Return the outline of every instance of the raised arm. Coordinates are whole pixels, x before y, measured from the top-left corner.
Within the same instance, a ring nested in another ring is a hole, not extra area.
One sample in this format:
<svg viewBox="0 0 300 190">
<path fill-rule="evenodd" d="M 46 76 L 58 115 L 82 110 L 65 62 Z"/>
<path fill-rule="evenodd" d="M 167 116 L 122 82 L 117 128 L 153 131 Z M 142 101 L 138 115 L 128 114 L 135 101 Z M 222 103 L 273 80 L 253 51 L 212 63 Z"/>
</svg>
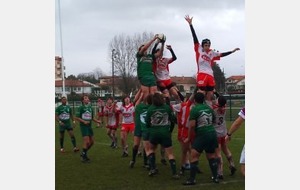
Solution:
<svg viewBox="0 0 300 190">
<path fill-rule="evenodd" d="M 235 48 L 234 50 L 226 52 L 221 53 L 220 57 L 224 57 L 233 53 L 241 49 L 239 48 Z"/>
<path fill-rule="evenodd" d="M 177 58 L 171 46 L 172 45 L 166 45 L 166 47 L 170 52 L 172 56 L 173 61 L 175 61 Z"/>
<path fill-rule="evenodd" d="M 153 38 L 153 39 L 149 41 L 142 46 L 141 47 L 139 50 L 139 53 L 142 54 L 147 50 L 156 39 L 158 39 L 158 34 L 156 34 Z"/>
<path fill-rule="evenodd" d="M 194 43 L 194 44 L 199 43 L 199 42 L 194 29 L 192 23 L 192 21 L 193 17 L 189 17 L 189 15 L 186 15 L 185 18 L 186 22 L 187 21 L 189 25 L 191 30 Z"/>
<path fill-rule="evenodd" d="M 157 47 L 159 43 L 159 41 L 157 41 L 154 45 L 154 46 L 152 50 L 152 54 L 154 55 L 156 51 Z"/>
</svg>

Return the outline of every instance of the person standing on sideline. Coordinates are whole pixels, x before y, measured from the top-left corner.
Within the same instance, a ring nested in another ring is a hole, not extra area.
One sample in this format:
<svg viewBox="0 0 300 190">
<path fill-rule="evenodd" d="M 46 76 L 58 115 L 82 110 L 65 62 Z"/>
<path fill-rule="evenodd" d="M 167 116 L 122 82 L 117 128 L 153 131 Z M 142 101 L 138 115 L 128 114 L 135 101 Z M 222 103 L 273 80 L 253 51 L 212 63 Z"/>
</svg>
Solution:
<svg viewBox="0 0 300 190">
<path fill-rule="evenodd" d="M 68 105 L 67 104 L 67 97 L 65 96 L 64 95 L 61 99 L 61 105 L 58 106 L 55 111 L 55 118 L 56 120 L 59 124 L 60 142 L 60 148 L 61 146 L 60 152 L 64 153 L 65 152 L 64 147 L 64 141 L 65 131 L 67 130 L 72 142 L 74 152 L 78 152 L 79 150 L 76 146 L 76 139 L 74 135 L 73 128 L 75 128 L 76 124 L 74 119 L 71 107 Z M 70 120 L 71 118 L 73 122 L 73 127 L 71 124 L 71 120 Z"/>
<path fill-rule="evenodd" d="M 114 102 L 113 98 L 111 97 L 110 96 L 107 100 L 106 105 L 104 108 L 104 120 L 107 131 L 107 134 L 111 140 L 112 141 L 110 147 L 115 148 L 117 148 L 117 139 L 116 132 L 118 127 L 119 119 L 119 113 L 117 109 L 117 105 Z"/>
<path fill-rule="evenodd" d="M 228 147 L 226 141 L 225 143 L 225 138 L 227 133 L 227 129 L 225 117 L 226 115 L 226 103 L 227 101 L 225 97 L 221 95 L 220 97 L 216 92 L 217 96 L 217 99 L 213 101 L 212 107 L 214 111 L 216 118 L 215 123 L 214 121 L 214 126 L 217 133 L 218 141 L 218 148 L 216 149 L 216 153 L 219 160 L 218 173 L 218 177 L 219 179 L 223 179 L 223 161 L 221 153 L 222 152 L 224 153 L 229 163 L 229 167 L 231 174 L 229 175 L 233 175 L 236 171 L 235 165 L 232 156 L 231 152 Z"/>
<path fill-rule="evenodd" d="M 230 139 L 231 141 L 231 135 L 237 130 L 241 127 L 245 120 L 245 107 L 243 107 L 238 114 L 238 118 L 233 122 L 225 138 L 225 140 L 227 143 Z M 244 145 L 241 154 L 240 158 L 241 172 L 244 177 L 245 177 L 245 143 Z"/>
<path fill-rule="evenodd" d="M 189 123 L 189 131 L 188 138 L 184 141 L 188 143 L 191 139 L 193 130 L 195 133 L 195 138 L 192 144 L 191 157 L 191 163 L 190 174 L 189 179 L 182 185 L 196 185 L 196 177 L 198 161 L 203 151 L 205 151 L 206 157 L 209 163 L 212 175 L 212 179 L 214 183 L 219 183 L 219 180 L 217 176 L 218 164 L 218 160 L 216 156 L 215 150 L 218 146 L 217 135 L 213 125 L 214 119 L 214 113 L 212 109 L 208 105 L 204 104 L 205 98 L 205 94 L 198 92 L 194 95 L 195 105 L 192 109 L 190 113 Z"/>
<path fill-rule="evenodd" d="M 211 105 L 211 97 L 213 96 L 213 92 L 215 85 L 215 81 L 212 68 L 212 64 L 217 60 L 219 60 L 221 56 L 222 57 L 229 55 L 241 49 L 235 48 L 234 50 L 222 53 L 220 53 L 211 49 L 210 50 L 211 42 L 209 39 L 203 39 L 200 45 L 192 24 L 192 21 L 193 17 L 189 17 L 189 15 L 186 15 L 185 18 L 189 25 L 191 30 L 194 43 L 194 50 L 196 55 L 197 71 L 197 87 L 203 91 L 206 91 L 206 99 Z"/>
<path fill-rule="evenodd" d="M 144 98 L 148 96 L 148 94 L 155 94 L 153 93 L 157 91 L 156 79 L 153 72 L 153 64 L 155 59 L 155 55 L 151 54 L 148 54 L 147 51 L 148 49 L 155 40 L 159 38 L 157 33 L 152 39 L 139 47 L 136 55 L 137 59 L 137 76 L 139 81 L 141 85 L 141 88 L 143 95 Z"/>
<path fill-rule="evenodd" d="M 132 134 L 134 131 L 135 125 L 134 120 L 134 116 L 135 108 L 133 104 L 132 104 L 129 96 L 125 96 L 122 101 L 122 104 L 120 108 L 119 109 L 119 124 L 121 127 L 121 143 L 123 152 L 122 157 L 127 157 L 128 155 L 128 147 L 127 140 L 128 134 Z"/>
<path fill-rule="evenodd" d="M 162 94 L 158 93 L 154 93 L 152 100 L 152 105 L 148 108 L 146 116 L 146 127 L 148 128 L 149 132 L 150 149 L 148 158 L 149 162 L 150 169 L 149 176 L 154 176 L 157 172 L 155 165 L 155 151 L 159 143 L 165 150 L 167 154 L 172 173 L 172 179 L 179 179 L 179 175 L 177 174 L 175 157 L 173 153 L 172 141 L 171 132 L 171 124 L 175 119 L 175 117 L 170 106 L 166 104 Z"/>
<path fill-rule="evenodd" d="M 90 105 L 90 101 L 88 96 L 87 95 L 83 95 L 82 98 L 82 104 L 77 110 L 75 119 L 80 122 L 80 126 L 81 132 L 83 138 L 83 142 L 81 155 L 81 159 L 83 163 L 90 162 L 90 160 L 87 155 L 88 150 L 91 148 L 94 143 L 94 134 L 92 128 L 92 121 L 97 122 L 95 123 L 100 123 L 100 121 L 94 118 L 94 114 L 92 106 Z"/>
</svg>

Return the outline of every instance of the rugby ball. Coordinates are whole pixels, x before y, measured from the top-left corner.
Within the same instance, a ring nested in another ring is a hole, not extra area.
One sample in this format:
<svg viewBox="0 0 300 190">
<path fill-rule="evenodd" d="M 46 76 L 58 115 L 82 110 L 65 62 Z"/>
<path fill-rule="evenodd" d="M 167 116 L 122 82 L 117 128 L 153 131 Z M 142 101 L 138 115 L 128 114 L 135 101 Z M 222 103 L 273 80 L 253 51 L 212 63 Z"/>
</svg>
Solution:
<svg viewBox="0 0 300 190">
<path fill-rule="evenodd" d="M 166 40 L 166 36 L 165 35 L 161 33 L 162 34 L 158 34 L 158 37 L 161 42 L 167 41 Z"/>
</svg>

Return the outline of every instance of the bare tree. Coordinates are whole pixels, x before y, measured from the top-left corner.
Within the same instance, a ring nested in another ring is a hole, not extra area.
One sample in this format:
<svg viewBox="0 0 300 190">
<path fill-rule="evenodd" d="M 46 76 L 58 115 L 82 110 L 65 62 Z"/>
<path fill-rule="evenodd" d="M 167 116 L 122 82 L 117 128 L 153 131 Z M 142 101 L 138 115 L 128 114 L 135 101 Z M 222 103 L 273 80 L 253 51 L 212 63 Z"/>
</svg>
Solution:
<svg viewBox="0 0 300 190">
<path fill-rule="evenodd" d="M 132 36 L 127 36 L 129 35 L 122 34 L 113 38 L 109 45 L 110 53 L 110 60 L 114 62 L 114 74 L 122 78 L 121 84 L 116 84 L 123 93 L 128 94 L 136 89 L 140 85 L 136 77 L 137 65 L 137 60 L 136 55 L 138 48 L 144 43 L 148 41 L 153 38 L 154 34 L 150 33 L 143 32 L 142 34 L 136 34 Z M 150 51 L 153 48 L 149 48 Z"/>
<path fill-rule="evenodd" d="M 95 84 L 95 83 L 99 82 L 98 77 L 96 80 L 95 75 L 93 72 L 88 72 L 90 73 L 79 73 L 77 76 L 78 79 L 87 81 Z"/>
<path fill-rule="evenodd" d="M 99 80 L 101 77 L 105 76 L 105 75 L 101 68 L 99 67 L 98 67 L 93 70 L 93 71 L 95 78 Z"/>
</svg>

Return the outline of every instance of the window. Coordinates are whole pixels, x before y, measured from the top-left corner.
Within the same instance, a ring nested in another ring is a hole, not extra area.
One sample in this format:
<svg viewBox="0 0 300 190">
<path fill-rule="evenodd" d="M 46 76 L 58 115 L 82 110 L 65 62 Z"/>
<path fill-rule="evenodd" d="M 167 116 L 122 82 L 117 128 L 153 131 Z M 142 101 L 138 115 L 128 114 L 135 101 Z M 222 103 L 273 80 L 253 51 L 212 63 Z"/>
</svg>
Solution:
<svg viewBox="0 0 300 190">
<path fill-rule="evenodd" d="M 190 88 L 190 92 L 194 92 L 195 88 L 195 86 L 191 86 Z"/>
</svg>

